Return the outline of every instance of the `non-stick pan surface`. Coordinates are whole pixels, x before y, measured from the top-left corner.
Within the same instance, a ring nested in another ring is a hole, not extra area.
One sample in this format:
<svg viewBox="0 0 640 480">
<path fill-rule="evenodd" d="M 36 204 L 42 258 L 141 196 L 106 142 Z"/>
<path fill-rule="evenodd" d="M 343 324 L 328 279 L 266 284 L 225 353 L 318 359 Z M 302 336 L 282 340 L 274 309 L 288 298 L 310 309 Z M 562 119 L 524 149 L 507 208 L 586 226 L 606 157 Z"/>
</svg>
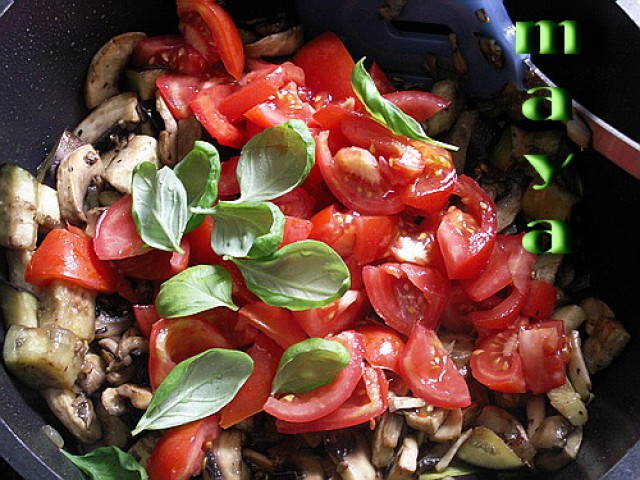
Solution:
<svg viewBox="0 0 640 480">
<path fill-rule="evenodd" d="M 85 71 L 92 54 L 108 38 L 123 31 L 140 30 L 151 34 L 170 31 L 175 27 L 172 0 L 145 1 L 117 0 L 89 1 L 61 0 L 17 0 L 0 18 L 0 163 L 11 162 L 35 170 L 64 128 L 74 126 L 86 113 L 82 103 L 82 85 Z M 591 271 L 591 293 L 596 293 L 608 302 L 632 334 L 632 342 L 614 365 L 595 377 L 595 399 L 589 409 L 591 419 L 585 428 L 585 440 L 578 461 L 552 478 L 579 479 L 600 478 L 617 463 L 607 478 L 626 479 L 640 477 L 640 373 L 639 280 L 640 186 L 637 181 L 597 155 L 585 155 L 576 162 L 585 183 L 586 196 L 579 209 L 580 227 L 575 234 L 583 237 L 575 258 L 583 258 Z M 37 395 L 12 380 L 1 366 L 0 371 L 0 455 L 27 479 L 81 479 L 81 474 L 61 456 L 40 430 L 45 423 L 54 423 Z M 594 77 L 583 73 L 560 72 L 555 80 L 585 97 L 578 100 L 590 107 L 589 97 L 603 91 L 606 101 L 594 101 L 596 113 L 606 118 L 608 109 L 617 126 L 636 139 L 640 137 L 637 109 L 629 92 L 640 90 L 632 74 L 626 82 L 624 71 L 616 75 L 614 91 L 605 91 L 607 77 L 618 72 L 613 66 L 598 89 L 593 87 Z M 589 21 L 611 37 L 637 34 L 631 23 L 615 15 L 607 17 L 606 10 L 597 10 Z M 615 65 L 616 55 L 629 64 L 627 51 L 610 51 Z M 10 2 L 0 0 L 0 13 Z M 625 68 L 635 68 L 636 79 L 638 66 L 625 64 Z M 606 68 L 592 63 L 590 69 Z M 601 3 L 615 8 L 614 1 Z M 5 335 L 0 332 L 0 344 Z"/>
</svg>

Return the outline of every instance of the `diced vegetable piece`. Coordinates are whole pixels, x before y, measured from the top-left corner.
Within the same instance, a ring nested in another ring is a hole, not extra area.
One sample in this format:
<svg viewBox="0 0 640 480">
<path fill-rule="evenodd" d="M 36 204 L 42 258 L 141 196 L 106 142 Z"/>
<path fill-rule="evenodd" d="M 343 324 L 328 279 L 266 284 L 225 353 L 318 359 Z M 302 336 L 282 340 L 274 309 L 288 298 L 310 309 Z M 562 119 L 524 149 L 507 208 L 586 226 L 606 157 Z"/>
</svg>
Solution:
<svg viewBox="0 0 640 480">
<path fill-rule="evenodd" d="M 433 87 L 431 93 L 450 101 L 451 102 L 447 108 L 437 113 L 426 121 L 425 128 L 427 135 L 433 137 L 447 131 L 453 126 L 462 110 L 464 102 L 453 80 L 446 80 L 435 83 Z"/>
<path fill-rule="evenodd" d="M 6 256 L 8 268 L 8 279 L 10 284 L 16 288 L 23 290 L 31 291 L 35 290 L 33 286 L 25 281 L 25 275 L 27 267 L 29 264 L 34 253 L 34 251 L 18 249 L 6 249 Z"/>
<path fill-rule="evenodd" d="M 41 229 L 46 231 L 62 227 L 61 214 L 56 190 L 44 184 L 38 184 L 37 195 L 37 208 L 35 216 L 37 222 Z"/>
<path fill-rule="evenodd" d="M 71 332 L 62 328 L 32 328 L 15 325 L 10 327 L 6 334 L 3 353 L 6 366 L 13 374 L 23 382 L 36 389 L 53 388 L 71 388 L 78 377 L 85 353 L 87 348 L 86 343 Z"/>
<path fill-rule="evenodd" d="M 586 364 L 590 372 L 594 373 L 605 368 L 610 365 L 615 358 L 621 353 L 630 340 L 630 334 L 619 321 L 613 318 L 606 317 L 602 317 L 594 324 L 590 335 L 584 343 L 584 356 Z"/>
<path fill-rule="evenodd" d="M 147 101 L 155 98 L 156 86 L 156 81 L 159 77 L 168 72 L 166 69 L 155 69 L 143 70 L 127 69 L 125 72 L 127 88 L 136 93 L 141 101 Z"/>
<path fill-rule="evenodd" d="M 37 315 L 38 301 L 36 296 L 27 291 L 22 291 L 6 284 L 0 283 L 0 304 L 4 321 L 5 327 L 8 328 L 12 325 L 19 325 L 29 327 L 38 327 Z"/>
<path fill-rule="evenodd" d="M 522 211 L 526 218 L 534 220 L 542 219 L 549 220 L 559 220 L 563 221 L 567 220 L 573 207 L 580 200 L 577 196 L 562 187 L 556 183 L 550 185 L 541 190 L 537 190 L 532 187 L 540 183 L 540 179 L 534 179 L 526 190 L 522 198 Z"/>
<path fill-rule="evenodd" d="M 38 314 L 39 326 L 52 328 L 57 327 L 63 328 L 72 332 L 80 338 L 89 341 L 93 340 L 95 333 L 95 308 L 96 293 L 62 280 L 54 280 L 41 290 Z"/>
<path fill-rule="evenodd" d="M 73 133 L 82 140 L 88 143 L 94 143 L 104 135 L 112 128 L 117 125 L 122 126 L 129 124 L 138 124 L 141 120 L 137 107 L 138 101 L 135 93 L 127 92 L 112 97 L 102 103 L 94 110 L 74 129 Z"/>
<path fill-rule="evenodd" d="M 570 422 L 573 426 L 581 426 L 585 424 L 588 419 L 587 409 L 580 396 L 575 390 L 567 378 L 564 385 L 555 388 L 546 393 L 552 406 Z"/>
<path fill-rule="evenodd" d="M 565 447 L 559 452 L 551 450 L 543 451 L 539 452 L 535 460 L 535 466 L 540 470 L 549 472 L 559 470 L 575 459 L 581 444 L 583 437 L 583 433 L 582 428 L 576 428 L 568 435 Z"/>
<path fill-rule="evenodd" d="M 15 165 L 5 164 L 0 167 L 0 226 L 0 246 L 11 248 L 33 250 L 36 244 L 37 236 L 37 225 L 35 216 L 37 208 L 37 194 L 38 184 L 34 176 L 27 171 Z"/>
<path fill-rule="evenodd" d="M 457 457 L 466 462 L 476 466 L 497 470 L 503 470 L 517 468 L 524 466 L 526 464 L 506 444 L 496 433 L 489 429 L 484 427 L 476 427 L 471 436 L 460 448 L 457 453 Z"/>
<path fill-rule="evenodd" d="M 109 164 L 104 173 L 104 179 L 112 185 L 117 190 L 123 193 L 127 194 L 131 193 L 132 175 L 135 166 L 142 162 L 150 162 L 159 167 L 160 163 L 157 152 L 158 147 L 158 143 L 156 139 L 150 136 L 144 135 L 137 135 L 127 143 L 125 147 L 118 152 Z"/>
<path fill-rule="evenodd" d="M 87 444 L 92 444 L 99 440 L 102 436 L 103 431 L 94 409 L 92 400 L 82 393 L 78 394 L 69 389 L 50 388 L 43 392 L 44 397 L 48 405 L 51 410 L 71 433 L 81 442 Z"/>
<path fill-rule="evenodd" d="M 564 330 L 567 335 L 572 331 L 577 330 L 583 324 L 587 317 L 585 312 L 579 305 L 567 305 L 557 309 L 551 314 L 551 319 L 562 320 L 564 324 Z"/>
<path fill-rule="evenodd" d="M 586 365 L 582 351 L 580 333 L 576 330 L 572 330 L 568 335 L 570 358 L 567 370 L 568 377 L 576 391 L 579 393 L 582 400 L 586 401 L 590 400 L 592 386 L 588 369 Z"/>
</svg>

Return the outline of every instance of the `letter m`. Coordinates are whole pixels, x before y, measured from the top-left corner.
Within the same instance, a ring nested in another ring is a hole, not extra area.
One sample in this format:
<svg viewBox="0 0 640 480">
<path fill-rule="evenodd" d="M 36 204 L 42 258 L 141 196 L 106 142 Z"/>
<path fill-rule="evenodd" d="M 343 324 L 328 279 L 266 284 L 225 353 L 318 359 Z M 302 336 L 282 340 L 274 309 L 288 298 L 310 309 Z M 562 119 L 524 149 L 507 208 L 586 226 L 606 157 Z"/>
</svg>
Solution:
<svg viewBox="0 0 640 480">
<path fill-rule="evenodd" d="M 516 22 L 516 54 L 528 54 L 533 53 L 533 33 L 537 26 L 539 33 L 539 54 L 555 54 L 560 53 L 558 46 L 558 36 L 555 31 L 561 27 L 564 29 L 564 54 L 579 54 L 581 49 L 580 40 L 580 32 L 576 20 L 566 20 L 559 23 L 548 20 L 542 20 L 537 22 L 523 21 Z"/>
</svg>

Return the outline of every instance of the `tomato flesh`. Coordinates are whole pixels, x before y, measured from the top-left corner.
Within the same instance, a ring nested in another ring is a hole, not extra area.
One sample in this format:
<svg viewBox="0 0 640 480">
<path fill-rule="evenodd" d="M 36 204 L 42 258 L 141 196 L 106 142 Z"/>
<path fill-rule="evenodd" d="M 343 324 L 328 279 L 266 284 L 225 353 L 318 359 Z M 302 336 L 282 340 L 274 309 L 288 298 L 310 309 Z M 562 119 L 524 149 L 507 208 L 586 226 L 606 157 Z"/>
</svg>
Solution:
<svg viewBox="0 0 640 480">
<path fill-rule="evenodd" d="M 96 225 L 96 231 L 94 241 L 94 249 L 97 256 L 102 260 L 117 260 L 144 254 L 150 251 L 150 247 L 145 244 L 138 233 L 131 212 L 132 200 L 130 195 L 126 195 L 110 206 L 106 212 L 101 215 Z"/>
<path fill-rule="evenodd" d="M 295 319 L 303 330 L 311 337 L 324 337 L 330 334 L 337 334 L 349 328 L 358 321 L 363 319 L 368 311 L 369 305 L 366 293 L 362 290 L 352 290 L 347 291 L 342 297 L 324 307 L 306 310 L 296 311 L 292 312 Z"/>
<path fill-rule="evenodd" d="M 399 374 L 399 363 L 400 355 L 406 344 L 399 335 L 393 329 L 377 324 L 370 324 L 353 328 L 356 332 L 362 334 L 365 340 L 365 349 L 364 358 L 373 366 L 390 370 Z"/>
<path fill-rule="evenodd" d="M 541 394 L 564 384 L 566 372 L 566 361 L 563 355 L 564 337 L 557 325 L 551 324 L 541 324 L 520 330 L 518 335 L 519 345 L 519 352 L 522 359 L 524 374 L 528 390 L 535 394 Z"/>
<path fill-rule="evenodd" d="M 254 302 L 242 307 L 239 312 L 240 318 L 245 322 L 261 331 L 284 349 L 286 349 L 292 345 L 308 338 L 306 334 L 298 325 L 294 319 L 292 312 L 283 308 L 268 305 L 262 302 Z"/>
<path fill-rule="evenodd" d="M 527 392 L 522 362 L 518 347 L 518 331 L 514 329 L 507 329 L 493 333 L 487 337 L 478 345 L 478 349 L 472 353 L 470 364 L 473 377 L 479 382 L 493 390 L 511 393 L 523 393 Z"/>
</svg>

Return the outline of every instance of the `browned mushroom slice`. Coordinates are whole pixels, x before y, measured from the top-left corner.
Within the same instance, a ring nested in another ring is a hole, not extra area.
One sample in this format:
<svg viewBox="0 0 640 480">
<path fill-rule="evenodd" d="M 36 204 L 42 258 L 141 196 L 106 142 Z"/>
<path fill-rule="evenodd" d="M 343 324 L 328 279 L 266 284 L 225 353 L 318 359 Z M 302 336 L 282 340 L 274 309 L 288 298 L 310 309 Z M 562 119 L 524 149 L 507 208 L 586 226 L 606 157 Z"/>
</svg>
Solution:
<svg viewBox="0 0 640 480">
<path fill-rule="evenodd" d="M 417 469 L 418 453 L 418 443 L 414 435 L 407 435 L 404 439 L 394 461 L 391 466 L 384 480 L 408 480 L 414 478 Z"/>
<path fill-rule="evenodd" d="M 137 42 L 146 37 L 146 33 L 138 32 L 128 32 L 113 37 L 100 48 L 93 57 L 87 73 L 85 85 L 85 101 L 87 108 L 93 109 L 109 98 L 119 93 L 119 84 L 121 75 Z"/>
<path fill-rule="evenodd" d="M 116 154 L 110 162 L 104 173 L 103 178 L 118 191 L 125 194 L 131 193 L 131 179 L 134 168 L 141 162 L 150 162 L 159 167 L 160 163 L 158 156 L 158 143 L 156 139 L 150 136 L 144 135 L 136 135 L 119 151 Z"/>
<path fill-rule="evenodd" d="M 64 158 L 86 143 L 74 134 L 66 130 L 65 130 L 45 159 L 37 168 L 36 177 L 39 183 L 43 182 L 46 176 L 49 175 L 53 179 L 55 176 L 55 171 Z"/>
<path fill-rule="evenodd" d="M 386 411 L 379 419 L 378 423 L 374 431 L 372 442 L 372 464 L 376 467 L 380 468 L 385 467 L 390 463 L 394 455 L 394 451 L 397 446 L 404 427 L 404 423 L 401 416 Z"/>
<path fill-rule="evenodd" d="M 565 447 L 568 435 L 573 429 L 573 428 L 567 419 L 559 415 L 546 417 L 541 424 L 532 437 L 531 442 L 534 447 L 539 450 L 548 449 L 561 449 Z"/>
<path fill-rule="evenodd" d="M 543 471 L 555 471 L 559 470 L 575 459 L 579 450 L 583 437 L 583 432 L 581 427 L 578 427 L 568 434 L 565 446 L 559 451 L 547 450 L 539 452 L 536 456 L 535 461 L 536 468 Z"/>
<path fill-rule="evenodd" d="M 265 57 L 271 57 L 292 55 L 301 47 L 303 40 L 302 26 L 295 26 L 287 30 L 271 34 L 251 43 L 245 45 L 245 52 L 247 56 L 252 58 Z"/>
<path fill-rule="evenodd" d="M 62 161 L 57 172 L 57 184 L 58 200 L 62 219 L 74 224 L 83 224 L 86 220 L 84 209 L 84 201 L 89 185 L 93 179 L 99 177 L 103 171 L 103 165 L 98 154 L 91 145 L 84 145 L 71 153 Z"/>
<path fill-rule="evenodd" d="M 157 92 L 156 97 L 156 109 L 164 122 L 164 129 L 160 132 L 158 140 L 158 147 L 159 159 L 164 165 L 173 166 L 178 162 L 178 124 L 169 109 L 161 95 Z"/>
<path fill-rule="evenodd" d="M 461 112 L 457 120 L 446 137 L 445 141 L 460 148 L 452 153 L 453 161 L 457 172 L 463 173 L 467 158 L 467 150 L 473 133 L 476 127 L 480 115 L 478 110 L 466 110 Z"/>
<path fill-rule="evenodd" d="M 195 141 L 202 139 L 203 131 L 202 126 L 193 115 L 185 119 L 178 121 L 178 132 L 177 155 L 177 161 L 180 161 L 193 149 Z"/>
<path fill-rule="evenodd" d="M 49 407 L 56 416 L 75 437 L 81 442 L 87 444 L 94 443 L 102 437 L 102 429 L 95 412 L 92 401 L 83 394 L 77 394 L 71 390 L 55 389 L 48 389 L 42 392 Z"/>
<path fill-rule="evenodd" d="M 94 110 L 74 129 L 73 133 L 86 143 L 94 143 L 102 137 L 110 130 L 116 126 L 125 126 L 139 123 L 141 119 L 137 109 L 138 101 L 135 93 L 127 92 L 112 97 L 103 102 Z"/>
<path fill-rule="evenodd" d="M 213 450 L 213 456 L 215 463 L 215 467 L 219 475 L 214 475 L 210 478 L 218 478 L 226 480 L 248 480 L 249 476 L 249 471 L 247 465 L 243 462 L 242 455 L 242 446 L 243 440 L 242 432 L 234 429 L 223 430 L 218 438 L 215 446 Z"/>
<path fill-rule="evenodd" d="M 577 330 L 572 330 L 568 335 L 570 358 L 567 373 L 570 380 L 575 390 L 580 396 L 583 401 L 589 401 L 591 396 L 591 389 L 592 385 L 588 369 L 586 365 L 582 351 L 580 335 Z"/>
<path fill-rule="evenodd" d="M 445 421 L 435 433 L 430 436 L 430 439 L 435 442 L 440 442 L 440 443 L 453 441 L 461 435 L 462 431 L 463 416 L 460 408 L 449 410 Z"/>
<path fill-rule="evenodd" d="M 425 124 L 425 129 L 427 134 L 432 137 L 447 131 L 453 126 L 462 110 L 464 102 L 461 94 L 453 80 L 443 80 L 433 85 L 432 93 L 448 100 L 451 102 L 447 108 L 437 113 L 427 120 Z"/>
<path fill-rule="evenodd" d="M 128 452 L 143 466 L 146 466 L 147 460 L 151 454 L 156 444 L 159 440 L 162 434 L 156 430 L 145 434 L 129 448 Z"/>
<path fill-rule="evenodd" d="M 336 465 L 336 470 L 341 476 L 343 480 L 376 480 L 376 471 L 374 467 L 371 463 L 368 443 L 361 433 L 350 430 L 342 430 L 329 433 L 325 441 L 325 447 L 329 455 Z"/>
</svg>

